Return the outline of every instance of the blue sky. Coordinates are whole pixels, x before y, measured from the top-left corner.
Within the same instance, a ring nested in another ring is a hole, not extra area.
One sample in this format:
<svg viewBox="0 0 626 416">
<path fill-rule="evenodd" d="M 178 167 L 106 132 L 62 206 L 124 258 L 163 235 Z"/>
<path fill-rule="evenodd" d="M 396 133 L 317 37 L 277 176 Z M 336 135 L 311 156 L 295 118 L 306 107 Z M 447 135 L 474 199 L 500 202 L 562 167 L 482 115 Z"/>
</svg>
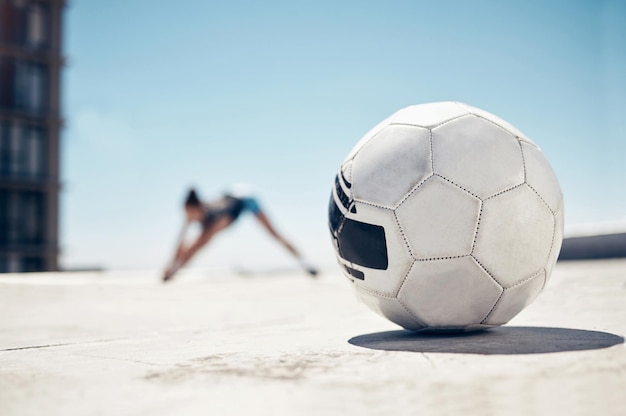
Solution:
<svg viewBox="0 0 626 416">
<path fill-rule="evenodd" d="M 181 202 L 187 188 L 193 184 L 207 200 L 232 183 L 252 183 L 275 225 L 314 261 L 324 266 L 334 264 L 326 223 L 326 207 L 335 171 L 350 149 L 367 130 L 394 111 L 408 105 L 434 101 L 457 100 L 488 110 L 513 123 L 542 147 L 558 176 L 565 196 L 567 224 L 626 220 L 626 24 L 626 2 L 620 1 L 343 1 L 233 1 L 77 0 L 66 11 L 65 52 L 68 62 L 64 75 L 64 111 L 66 126 L 63 137 L 62 251 L 61 262 L 65 267 L 160 268 L 169 260 L 182 218 Z M 249 217 L 221 236 L 193 263 L 197 266 L 277 267 L 294 265 L 292 261 Z"/>
</svg>

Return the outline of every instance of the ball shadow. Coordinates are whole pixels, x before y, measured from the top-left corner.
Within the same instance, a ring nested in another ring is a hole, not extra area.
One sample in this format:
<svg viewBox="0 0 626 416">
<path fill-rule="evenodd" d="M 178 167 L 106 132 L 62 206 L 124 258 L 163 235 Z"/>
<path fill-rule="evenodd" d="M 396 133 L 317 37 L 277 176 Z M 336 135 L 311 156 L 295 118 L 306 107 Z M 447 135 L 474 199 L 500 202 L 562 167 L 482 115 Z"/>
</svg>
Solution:
<svg viewBox="0 0 626 416">
<path fill-rule="evenodd" d="M 601 349 L 624 343 L 624 337 L 605 332 L 562 328 L 540 327 L 524 327 L 506 326 L 479 332 L 473 332 L 457 334 L 424 334 L 403 330 L 382 332 L 360 335 L 347 340 L 350 344 L 361 347 L 378 350 L 397 351 L 478 354 L 486 355 L 505 354 L 534 354 Z"/>
</svg>

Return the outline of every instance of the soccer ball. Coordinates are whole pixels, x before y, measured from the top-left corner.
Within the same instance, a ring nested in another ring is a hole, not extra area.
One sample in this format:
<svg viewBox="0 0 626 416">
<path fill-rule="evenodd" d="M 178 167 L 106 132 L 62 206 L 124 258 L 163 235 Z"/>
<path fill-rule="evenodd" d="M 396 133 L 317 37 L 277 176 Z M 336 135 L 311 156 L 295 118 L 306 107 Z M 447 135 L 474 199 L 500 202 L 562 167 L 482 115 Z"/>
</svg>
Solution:
<svg viewBox="0 0 626 416">
<path fill-rule="evenodd" d="M 511 124 L 485 111 L 457 102 L 440 102 L 405 107 L 376 126 L 361 139 L 343 162 L 335 179 L 329 206 L 329 224 L 338 260 L 361 300 L 376 312 L 407 329 L 419 331 L 465 331 L 489 328 L 505 324 L 536 298 L 548 281 L 560 251 L 563 229 L 563 198 L 557 178 L 539 147 Z"/>
</svg>

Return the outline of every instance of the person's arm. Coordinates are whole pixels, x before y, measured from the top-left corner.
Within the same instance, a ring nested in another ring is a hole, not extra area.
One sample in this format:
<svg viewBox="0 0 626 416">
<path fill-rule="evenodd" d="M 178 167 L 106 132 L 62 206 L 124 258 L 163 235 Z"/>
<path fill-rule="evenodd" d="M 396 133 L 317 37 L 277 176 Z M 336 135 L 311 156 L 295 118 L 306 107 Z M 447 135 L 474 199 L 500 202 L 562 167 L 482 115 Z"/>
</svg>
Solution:
<svg viewBox="0 0 626 416">
<path fill-rule="evenodd" d="M 201 247 L 205 245 L 209 241 L 210 237 L 209 232 L 204 230 L 194 243 L 187 247 L 181 242 L 177 250 L 175 259 L 172 263 L 166 270 L 163 277 L 163 281 L 167 281 L 171 279 L 177 271 L 181 269 Z"/>
<path fill-rule="evenodd" d="M 194 243 L 186 247 L 182 242 L 179 247 L 175 261 L 165 272 L 163 277 L 163 281 L 167 281 L 171 279 L 175 273 L 187 263 L 202 247 L 208 243 L 215 234 L 228 226 L 233 221 L 228 218 L 222 218 L 214 223 L 208 228 L 203 229 L 202 233 L 198 237 Z"/>
<path fill-rule="evenodd" d="M 179 259 L 186 250 L 185 245 L 185 238 L 190 222 L 186 220 L 178 237 L 175 251 L 173 260 L 166 268 L 163 275 L 163 280 L 164 282 L 169 280 L 173 277 L 174 273 L 180 269 L 181 265 Z"/>
<path fill-rule="evenodd" d="M 183 248 L 176 260 L 180 263 L 180 267 L 184 266 L 198 251 L 202 247 L 207 244 L 214 234 L 210 229 L 203 231 L 198 237 L 195 242 L 188 247 Z"/>
<path fill-rule="evenodd" d="M 177 243 L 175 254 L 173 261 L 177 260 L 184 250 L 185 246 L 185 236 L 190 223 L 188 222 L 190 221 L 185 221 L 185 222 L 180 233 L 178 238 Z"/>
</svg>

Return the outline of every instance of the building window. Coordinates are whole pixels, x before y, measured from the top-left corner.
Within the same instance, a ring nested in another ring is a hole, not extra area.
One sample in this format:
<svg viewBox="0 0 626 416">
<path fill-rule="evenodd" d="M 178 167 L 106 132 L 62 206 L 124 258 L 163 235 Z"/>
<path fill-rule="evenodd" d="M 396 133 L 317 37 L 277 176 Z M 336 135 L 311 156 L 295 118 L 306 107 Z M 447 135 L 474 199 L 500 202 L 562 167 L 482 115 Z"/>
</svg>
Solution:
<svg viewBox="0 0 626 416">
<path fill-rule="evenodd" d="M 45 220 L 44 197 L 43 193 L 37 192 L 22 192 L 0 191 L 0 246 L 15 245 L 43 244 L 45 240 Z"/>
<path fill-rule="evenodd" d="M 18 230 L 18 241 L 27 244 L 40 244 L 44 242 L 44 213 L 43 194 L 36 192 L 22 192 L 18 201 L 19 210 L 22 221 L 21 226 Z"/>
<path fill-rule="evenodd" d="M 4 57 L 0 57 L 0 108 L 12 110 L 16 110 L 36 114 L 44 114 L 47 108 L 46 102 L 47 96 L 46 92 L 48 72 L 46 65 Z"/>
<path fill-rule="evenodd" d="M 13 124 L 11 127 L 10 154 L 11 154 L 9 167 L 11 176 L 22 176 L 22 174 L 25 156 L 24 145 L 22 138 L 22 130 L 19 125 Z"/>
<path fill-rule="evenodd" d="M 14 68 L 12 59 L 6 57 L 0 56 L 0 108 L 4 108 L 7 109 L 12 107 L 13 97 L 13 72 Z"/>
<path fill-rule="evenodd" d="M 40 179 L 45 177 L 46 168 L 45 151 L 45 130 L 41 128 L 28 126 L 21 123 L 0 123 L 0 176 L 5 176 L 29 179 Z"/>
<path fill-rule="evenodd" d="M 14 91 L 13 104 L 15 109 L 32 113 L 41 114 L 45 112 L 45 104 L 46 78 L 47 72 L 45 66 L 38 64 L 16 60 L 14 74 Z"/>
<path fill-rule="evenodd" d="M 15 244 L 19 242 L 19 229 L 21 228 L 22 220 L 19 210 L 18 201 L 18 192 L 9 192 L 8 195 L 7 218 L 8 219 L 7 236 L 7 243 L 10 245 Z"/>
<path fill-rule="evenodd" d="M 4 43 L 13 43 L 14 35 L 16 31 L 16 25 L 15 8 L 11 1 L 0 1 L 0 41 Z"/>
<path fill-rule="evenodd" d="M 44 49 L 47 45 L 47 25 L 47 10 L 43 4 L 32 4 L 27 7 L 26 13 L 26 23 L 25 44 L 34 49 Z"/>
<path fill-rule="evenodd" d="M 11 131 L 9 123 L 0 123 L 0 176 L 9 176 L 11 173 Z"/>
<path fill-rule="evenodd" d="M 49 8 L 47 4 L 39 2 L 29 2 L 21 0 L 2 0 L 0 3 L 0 42 L 11 44 L 34 49 L 42 49 L 47 47 L 48 43 L 50 23 L 50 17 Z"/>
<path fill-rule="evenodd" d="M 46 167 L 44 143 L 44 130 L 39 128 L 34 128 L 25 128 L 23 138 L 25 146 L 24 174 L 31 178 L 39 178 L 44 177 Z"/>
<path fill-rule="evenodd" d="M 8 245 L 10 238 L 10 229 L 9 206 L 9 191 L 0 191 L 0 247 Z"/>
</svg>

